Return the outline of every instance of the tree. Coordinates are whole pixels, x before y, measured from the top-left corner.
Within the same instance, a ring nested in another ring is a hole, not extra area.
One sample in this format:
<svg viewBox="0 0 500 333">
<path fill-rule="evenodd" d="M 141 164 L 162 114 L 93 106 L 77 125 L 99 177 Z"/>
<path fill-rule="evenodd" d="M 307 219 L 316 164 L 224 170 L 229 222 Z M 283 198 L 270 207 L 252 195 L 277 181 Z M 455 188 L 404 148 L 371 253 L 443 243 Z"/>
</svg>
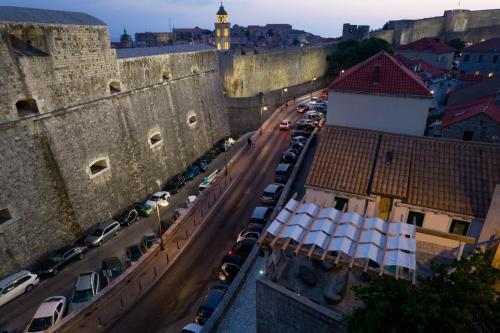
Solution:
<svg viewBox="0 0 500 333">
<path fill-rule="evenodd" d="M 459 55 L 465 47 L 465 42 L 458 38 L 456 38 L 447 42 L 446 44 L 456 49 L 455 53 L 457 55 Z"/>
<path fill-rule="evenodd" d="M 408 282 L 391 278 L 381 278 L 376 280 L 367 287 L 353 287 L 356 297 L 363 302 L 363 306 L 355 309 L 350 315 L 346 317 L 349 331 L 358 333 L 373 332 L 500 332 L 500 293 L 495 290 L 495 284 L 500 283 L 500 272 L 490 266 L 491 254 L 486 255 L 477 252 L 467 259 L 453 262 L 452 267 L 441 265 L 436 276 L 420 280 L 416 288 L 410 288 Z"/>
<path fill-rule="evenodd" d="M 337 50 L 327 57 L 328 67 L 327 75 L 334 76 L 339 75 L 341 71 L 349 68 L 360 62 L 365 60 L 381 51 L 385 51 L 391 54 L 393 53 L 392 45 L 382 39 L 373 37 L 359 42 L 355 40 L 351 40 L 340 42 L 338 45 Z"/>
</svg>

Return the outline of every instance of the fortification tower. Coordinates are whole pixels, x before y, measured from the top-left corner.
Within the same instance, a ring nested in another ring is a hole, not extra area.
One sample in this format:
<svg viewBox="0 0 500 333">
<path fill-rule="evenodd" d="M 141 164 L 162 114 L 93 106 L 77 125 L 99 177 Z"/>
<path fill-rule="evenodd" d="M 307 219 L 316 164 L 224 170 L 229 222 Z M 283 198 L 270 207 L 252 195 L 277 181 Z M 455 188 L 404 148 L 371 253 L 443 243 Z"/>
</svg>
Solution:
<svg viewBox="0 0 500 333">
<path fill-rule="evenodd" d="M 222 1 L 221 5 L 216 15 L 215 32 L 215 36 L 216 46 L 218 50 L 229 50 L 231 45 L 230 40 L 230 24 L 228 20 L 228 15 L 224 8 Z"/>
</svg>

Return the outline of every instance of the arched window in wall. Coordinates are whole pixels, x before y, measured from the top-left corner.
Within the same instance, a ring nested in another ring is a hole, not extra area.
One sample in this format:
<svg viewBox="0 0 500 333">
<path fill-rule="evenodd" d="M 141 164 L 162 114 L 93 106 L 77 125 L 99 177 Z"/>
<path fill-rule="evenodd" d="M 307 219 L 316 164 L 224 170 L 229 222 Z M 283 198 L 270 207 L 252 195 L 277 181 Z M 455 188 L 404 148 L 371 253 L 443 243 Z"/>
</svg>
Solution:
<svg viewBox="0 0 500 333">
<path fill-rule="evenodd" d="M 229 36 L 229 30 L 230 29 L 226 28 L 224 30 L 224 36 Z"/>
<path fill-rule="evenodd" d="M 16 103 L 16 107 L 19 117 L 23 117 L 35 114 L 39 114 L 39 110 L 37 105 L 36 100 L 35 100 L 31 98 L 25 98 L 27 99 L 17 101 Z"/>
<path fill-rule="evenodd" d="M 221 48 L 221 44 L 219 43 L 217 43 L 217 49 L 220 50 Z"/>
<path fill-rule="evenodd" d="M 216 29 L 216 36 L 219 37 L 220 37 L 221 34 L 220 29 Z"/>
</svg>

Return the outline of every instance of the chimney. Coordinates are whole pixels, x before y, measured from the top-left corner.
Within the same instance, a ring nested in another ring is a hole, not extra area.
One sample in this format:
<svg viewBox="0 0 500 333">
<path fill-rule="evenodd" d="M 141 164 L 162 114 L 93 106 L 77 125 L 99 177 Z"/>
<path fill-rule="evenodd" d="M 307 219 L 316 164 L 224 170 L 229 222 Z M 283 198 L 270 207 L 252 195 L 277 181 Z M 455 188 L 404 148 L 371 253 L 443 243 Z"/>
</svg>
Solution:
<svg viewBox="0 0 500 333">
<path fill-rule="evenodd" d="M 374 68 L 375 70 L 374 72 L 373 85 L 376 85 L 380 83 L 381 75 L 380 71 L 381 67 L 381 65 L 379 64 L 375 64 Z"/>
<path fill-rule="evenodd" d="M 500 106 L 500 90 L 498 90 L 496 96 L 495 100 L 495 104 L 496 106 Z"/>
</svg>

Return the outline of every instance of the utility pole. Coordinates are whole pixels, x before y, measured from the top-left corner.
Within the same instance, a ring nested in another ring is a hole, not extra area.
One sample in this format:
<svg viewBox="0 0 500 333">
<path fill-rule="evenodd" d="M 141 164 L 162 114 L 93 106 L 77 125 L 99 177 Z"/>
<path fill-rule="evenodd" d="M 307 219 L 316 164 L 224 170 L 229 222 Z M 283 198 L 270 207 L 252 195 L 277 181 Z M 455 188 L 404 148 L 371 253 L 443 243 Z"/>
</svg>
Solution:
<svg viewBox="0 0 500 333">
<path fill-rule="evenodd" d="M 156 206 L 157 214 L 157 218 L 159 226 L 159 230 L 160 246 L 160 250 L 162 251 L 164 250 L 164 246 L 162 234 L 162 226 L 160 216 L 159 205 L 158 202 Z"/>
</svg>

